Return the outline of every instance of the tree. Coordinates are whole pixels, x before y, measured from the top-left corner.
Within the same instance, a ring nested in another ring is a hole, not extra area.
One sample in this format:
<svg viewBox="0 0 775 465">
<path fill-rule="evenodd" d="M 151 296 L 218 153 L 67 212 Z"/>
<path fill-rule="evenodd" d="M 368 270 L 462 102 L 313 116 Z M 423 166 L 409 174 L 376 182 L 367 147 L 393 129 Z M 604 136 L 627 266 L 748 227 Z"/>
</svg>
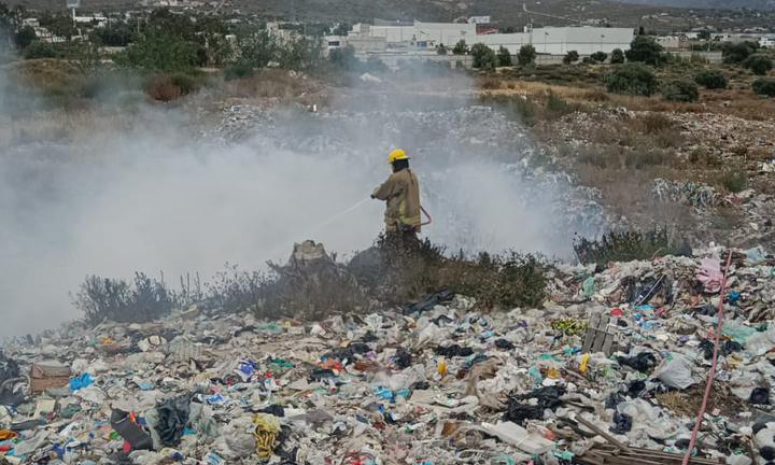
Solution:
<svg viewBox="0 0 775 465">
<path fill-rule="evenodd" d="M 758 79 L 752 83 L 752 88 L 754 92 L 760 95 L 771 97 L 775 97 L 775 79 Z"/>
<path fill-rule="evenodd" d="M 197 49 L 196 45 L 178 36 L 158 31 L 149 31 L 127 49 L 123 54 L 116 57 L 117 64 L 148 70 L 171 72 L 192 70 L 198 63 Z"/>
<path fill-rule="evenodd" d="M 644 26 L 639 26 L 638 32 L 638 36 L 643 36 L 646 35 Z"/>
<path fill-rule="evenodd" d="M 699 93 L 697 85 L 693 82 L 684 80 L 676 80 L 670 82 L 663 88 L 662 93 L 665 100 L 676 102 L 696 102 L 699 98 Z"/>
<path fill-rule="evenodd" d="M 52 44 L 36 41 L 25 48 L 24 53 L 24 59 L 58 58 L 60 55 L 56 48 Z"/>
<path fill-rule="evenodd" d="M 773 67 L 773 63 L 771 59 L 767 56 L 762 54 L 755 54 L 748 57 L 743 63 L 744 67 L 751 70 L 754 74 L 759 75 L 766 75 Z"/>
<path fill-rule="evenodd" d="M 531 45 L 523 45 L 520 49 L 518 56 L 518 62 L 521 66 L 525 66 L 529 65 L 534 64 L 537 54 L 535 48 Z"/>
<path fill-rule="evenodd" d="M 700 40 L 709 41 L 711 38 L 711 31 L 706 29 L 704 30 L 703 30 L 698 33 L 698 37 Z"/>
<path fill-rule="evenodd" d="M 41 16 L 40 25 L 46 27 L 50 32 L 56 36 L 65 38 L 67 42 L 71 41 L 73 36 L 77 33 L 77 30 L 70 15 L 66 14 L 54 14 L 56 15 Z"/>
<path fill-rule="evenodd" d="M 26 48 L 33 42 L 38 38 L 35 31 L 33 27 L 28 26 L 24 26 L 15 34 L 14 38 L 14 42 L 17 47 L 22 50 Z"/>
<path fill-rule="evenodd" d="M 614 93 L 645 96 L 650 96 L 656 92 L 659 84 L 655 74 L 650 68 L 639 63 L 630 63 L 618 67 L 606 77 L 607 91 Z"/>
<path fill-rule="evenodd" d="M 623 64 L 625 61 L 625 56 L 624 52 L 620 49 L 617 48 L 612 51 L 611 58 L 611 63 L 614 64 Z"/>
<path fill-rule="evenodd" d="M 229 31 L 227 26 L 223 20 L 219 17 L 208 16 L 203 18 L 199 18 L 195 25 L 197 32 L 195 39 L 198 44 L 203 55 L 200 65 L 216 67 L 221 67 L 232 60 L 234 52 L 232 44 L 225 38 Z"/>
<path fill-rule="evenodd" d="M 280 51 L 278 59 L 280 66 L 285 69 L 298 70 L 303 70 L 316 67 L 322 60 L 322 47 L 317 39 L 302 36 L 287 44 L 279 49 Z"/>
<path fill-rule="evenodd" d="M 483 43 L 477 43 L 472 46 L 470 50 L 470 54 L 473 58 L 473 67 L 484 70 L 493 70 L 496 66 L 496 55 L 494 51 Z"/>
<path fill-rule="evenodd" d="M 352 27 L 350 24 L 346 23 L 339 23 L 332 31 L 332 35 L 339 36 L 347 36 Z"/>
<path fill-rule="evenodd" d="M 695 82 L 700 85 L 701 85 L 707 89 L 725 89 L 728 85 L 728 80 L 722 72 L 717 70 L 707 70 L 699 73 L 695 76 Z"/>
<path fill-rule="evenodd" d="M 563 59 L 563 63 L 565 64 L 569 64 L 577 62 L 579 59 L 579 55 L 577 51 L 573 50 L 568 52 L 567 53 Z"/>
<path fill-rule="evenodd" d="M 597 63 L 603 63 L 607 60 L 608 56 L 608 54 L 604 52 L 600 51 L 594 53 L 590 56 L 591 60 Z"/>
<path fill-rule="evenodd" d="M 455 55 L 465 55 L 469 53 L 469 50 L 465 40 L 461 39 L 454 47 L 451 52 Z"/>
<path fill-rule="evenodd" d="M 348 45 L 347 47 L 339 48 L 332 50 L 329 54 L 329 60 L 335 67 L 346 70 L 355 69 L 360 63 L 355 54 L 355 49 Z"/>
<path fill-rule="evenodd" d="M 444 44 L 439 44 L 436 49 L 437 55 L 447 55 L 448 51 Z"/>
<path fill-rule="evenodd" d="M 239 62 L 250 65 L 255 68 L 263 68 L 267 67 L 269 63 L 277 60 L 277 56 L 279 52 L 279 46 L 273 37 L 266 31 L 262 31 L 258 33 L 244 37 L 238 38 L 239 56 Z"/>
<path fill-rule="evenodd" d="M 742 63 L 757 51 L 759 47 L 759 44 L 754 42 L 744 41 L 746 42 L 734 43 L 725 43 L 722 47 L 722 52 L 723 62 L 726 64 L 737 64 Z"/>
<path fill-rule="evenodd" d="M 625 53 L 627 60 L 633 62 L 639 62 L 655 66 L 659 66 L 665 62 L 666 58 L 663 52 L 663 47 L 656 42 L 654 38 L 643 36 L 638 36 L 632 41 L 629 51 L 628 49 Z"/>
<path fill-rule="evenodd" d="M 103 28 L 98 28 L 91 32 L 90 41 L 109 47 L 125 47 L 134 40 L 135 29 L 133 29 L 128 23 L 113 23 Z"/>
<path fill-rule="evenodd" d="M 505 67 L 512 66 L 512 57 L 510 52 L 506 47 L 501 46 L 498 51 L 498 66 Z"/>
</svg>

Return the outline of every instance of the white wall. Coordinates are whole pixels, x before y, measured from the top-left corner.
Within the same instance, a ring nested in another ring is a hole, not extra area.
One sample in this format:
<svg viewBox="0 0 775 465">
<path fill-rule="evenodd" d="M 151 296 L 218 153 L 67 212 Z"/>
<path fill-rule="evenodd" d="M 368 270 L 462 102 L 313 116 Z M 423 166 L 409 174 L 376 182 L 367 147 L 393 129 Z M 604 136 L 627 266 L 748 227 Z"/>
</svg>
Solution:
<svg viewBox="0 0 775 465">
<path fill-rule="evenodd" d="M 564 55 L 569 51 L 574 50 L 583 56 L 602 51 L 610 54 L 616 47 L 626 51 L 634 38 L 634 30 L 626 28 L 599 28 L 586 27 L 582 28 L 538 28 L 526 33 L 479 35 L 473 43 L 480 42 L 496 49 L 504 45 L 512 54 L 516 54 L 523 45 L 532 44 L 539 54 Z"/>
</svg>

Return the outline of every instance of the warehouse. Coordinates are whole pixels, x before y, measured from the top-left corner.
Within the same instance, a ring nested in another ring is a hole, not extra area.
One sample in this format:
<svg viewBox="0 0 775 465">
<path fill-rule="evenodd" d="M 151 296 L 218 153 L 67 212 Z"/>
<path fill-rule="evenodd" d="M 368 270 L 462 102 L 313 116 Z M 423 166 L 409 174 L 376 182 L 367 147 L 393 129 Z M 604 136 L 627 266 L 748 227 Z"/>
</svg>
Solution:
<svg viewBox="0 0 775 465">
<path fill-rule="evenodd" d="M 511 54 L 517 54 L 523 45 L 533 44 L 538 54 L 564 55 L 569 51 L 575 50 L 582 56 L 602 51 L 609 54 L 615 49 L 627 50 L 634 37 L 634 30 L 626 28 L 570 27 L 551 27 L 533 29 L 522 33 L 478 35 L 475 42 L 480 42 L 496 49 L 502 46 L 508 49 Z"/>
</svg>

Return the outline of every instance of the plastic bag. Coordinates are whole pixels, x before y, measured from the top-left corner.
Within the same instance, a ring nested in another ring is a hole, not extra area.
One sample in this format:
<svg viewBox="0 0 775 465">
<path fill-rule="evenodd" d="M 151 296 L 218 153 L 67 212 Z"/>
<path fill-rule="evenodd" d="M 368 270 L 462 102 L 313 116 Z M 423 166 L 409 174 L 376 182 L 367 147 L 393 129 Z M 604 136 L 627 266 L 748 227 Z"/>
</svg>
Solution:
<svg viewBox="0 0 775 465">
<path fill-rule="evenodd" d="M 691 371 L 692 365 L 683 355 L 674 353 L 669 356 L 655 372 L 654 376 L 667 386 L 678 389 L 683 390 L 697 382 L 693 379 Z"/>
</svg>

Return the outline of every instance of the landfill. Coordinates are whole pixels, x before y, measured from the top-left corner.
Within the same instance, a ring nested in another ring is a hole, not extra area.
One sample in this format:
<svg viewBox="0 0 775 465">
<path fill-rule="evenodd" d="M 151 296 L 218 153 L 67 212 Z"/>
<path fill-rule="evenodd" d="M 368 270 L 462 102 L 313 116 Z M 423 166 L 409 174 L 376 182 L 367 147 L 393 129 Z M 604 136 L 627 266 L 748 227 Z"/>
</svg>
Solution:
<svg viewBox="0 0 775 465">
<path fill-rule="evenodd" d="M 772 380 L 775 373 L 775 327 L 772 323 L 775 295 L 775 258 L 759 249 L 732 251 L 730 268 L 725 276 L 725 249 L 708 248 L 691 257 L 668 257 L 600 266 L 554 265 L 549 272 L 548 297 L 542 307 L 485 311 L 472 299 L 446 291 L 406 306 L 369 314 L 333 315 L 321 321 L 264 321 L 251 314 L 226 314 L 193 306 L 158 322 L 139 324 L 104 323 L 92 328 L 78 322 L 38 335 L 5 340 L 0 361 L 0 464 L 257 464 L 518 464 L 680 463 L 688 448 L 713 359 L 719 308 L 726 314 L 718 348 L 718 366 L 691 463 L 764 464 L 775 460 L 775 417 L 772 413 Z"/>
</svg>

